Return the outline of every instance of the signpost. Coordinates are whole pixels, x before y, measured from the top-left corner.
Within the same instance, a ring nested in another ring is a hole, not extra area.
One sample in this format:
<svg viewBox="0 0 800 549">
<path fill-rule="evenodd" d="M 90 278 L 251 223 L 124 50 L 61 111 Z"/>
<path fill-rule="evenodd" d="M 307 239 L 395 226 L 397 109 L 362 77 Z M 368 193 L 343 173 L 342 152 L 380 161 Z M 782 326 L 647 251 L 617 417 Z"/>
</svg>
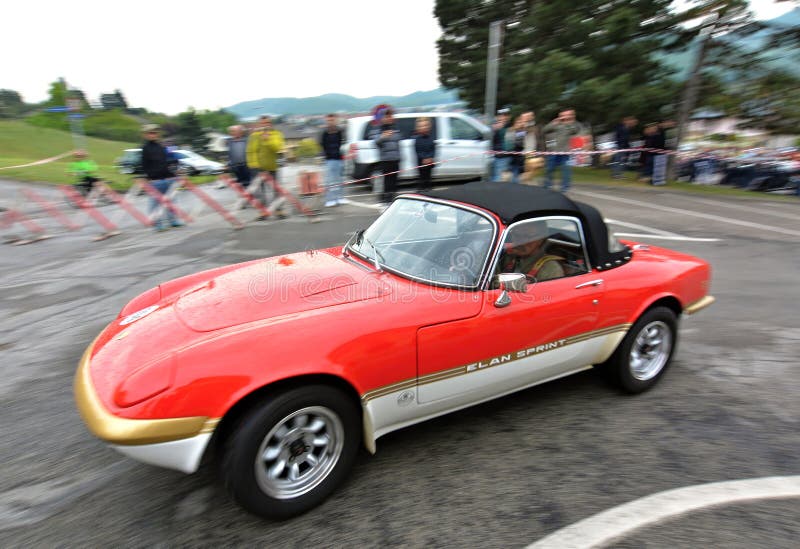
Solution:
<svg viewBox="0 0 800 549">
<path fill-rule="evenodd" d="M 75 97 L 67 98 L 65 106 L 55 106 L 46 108 L 45 112 L 52 112 L 56 113 L 61 112 L 67 113 L 70 124 L 71 133 L 75 149 L 87 150 L 85 134 L 83 128 L 82 119 L 86 116 L 80 113 L 81 104 L 81 100 Z"/>
</svg>

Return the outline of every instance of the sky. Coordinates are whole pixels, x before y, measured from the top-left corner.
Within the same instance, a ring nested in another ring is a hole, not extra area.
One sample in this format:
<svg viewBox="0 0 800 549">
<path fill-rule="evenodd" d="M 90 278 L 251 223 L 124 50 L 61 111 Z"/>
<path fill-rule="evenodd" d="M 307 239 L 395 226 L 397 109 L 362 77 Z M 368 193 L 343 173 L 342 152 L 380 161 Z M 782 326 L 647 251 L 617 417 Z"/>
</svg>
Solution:
<svg viewBox="0 0 800 549">
<path fill-rule="evenodd" d="M 441 30 L 433 14 L 434 0 L 225 0 L 138 0 L 131 2 L 72 0 L 61 2 L 26 0 L 3 3 L 3 28 L 0 34 L 0 87 L 18 91 L 27 103 L 45 100 L 50 83 L 63 76 L 70 87 L 81 88 L 91 101 L 120 88 L 130 105 L 173 115 L 188 108 L 215 109 L 265 97 L 306 97 L 338 92 L 364 98 L 375 95 L 401 95 L 439 87 L 436 42 Z M 795 7 L 795 3 L 754 0 L 750 3 L 759 19 L 771 19 Z"/>
</svg>

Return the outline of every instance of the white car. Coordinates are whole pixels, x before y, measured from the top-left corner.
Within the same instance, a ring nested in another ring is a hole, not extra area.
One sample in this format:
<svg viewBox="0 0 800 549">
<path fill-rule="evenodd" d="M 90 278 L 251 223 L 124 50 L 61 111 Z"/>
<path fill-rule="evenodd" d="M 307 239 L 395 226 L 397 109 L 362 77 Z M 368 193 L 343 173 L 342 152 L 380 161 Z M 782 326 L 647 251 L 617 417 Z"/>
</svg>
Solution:
<svg viewBox="0 0 800 549">
<path fill-rule="evenodd" d="M 178 161 L 181 170 L 189 175 L 217 175 L 223 173 L 225 169 L 224 165 L 218 162 L 210 160 L 190 150 L 178 149 L 170 151 Z M 123 156 L 116 160 L 116 164 L 120 172 L 124 174 L 142 174 L 141 161 L 141 148 L 125 149 Z"/>
<path fill-rule="evenodd" d="M 189 175 L 217 175 L 224 172 L 224 165 L 218 162 L 206 158 L 190 150 L 177 149 L 172 152 L 177 158 L 181 167 L 185 169 Z"/>
<path fill-rule="evenodd" d="M 430 118 L 432 125 L 432 133 L 436 143 L 436 162 L 441 162 L 433 168 L 432 176 L 434 180 L 475 178 L 485 176 L 491 157 L 485 153 L 490 150 L 491 130 L 475 118 L 461 113 L 445 112 L 430 112 L 426 113 L 395 113 L 395 126 L 402 133 L 400 170 L 399 179 L 414 179 L 418 177 L 417 170 L 413 169 L 417 164 L 413 138 L 417 118 Z M 342 153 L 346 156 L 345 170 L 346 176 L 358 179 L 366 178 L 380 170 L 379 153 L 375 144 L 369 137 L 373 128 L 371 115 L 347 119 L 346 140 Z"/>
</svg>

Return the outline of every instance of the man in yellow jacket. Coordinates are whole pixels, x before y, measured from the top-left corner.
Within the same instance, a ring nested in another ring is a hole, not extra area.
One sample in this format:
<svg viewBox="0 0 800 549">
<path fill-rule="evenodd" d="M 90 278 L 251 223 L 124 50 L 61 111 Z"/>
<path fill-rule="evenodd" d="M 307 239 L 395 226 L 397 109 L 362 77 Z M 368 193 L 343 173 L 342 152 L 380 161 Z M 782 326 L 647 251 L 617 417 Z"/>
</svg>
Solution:
<svg viewBox="0 0 800 549">
<path fill-rule="evenodd" d="M 247 145 L 247 163 L 249 168 L 258 174 L 260 180 L 255 195 L 263 204 L 267 205 L 266 196 L 266 178 L 271 177 L 277 183 L 278 169 L 278 155 L 284 147 L 284 139 L 281 132 L 273 128 L 271 119 L 267 116 L 261 116 L 258 127 L 250 134 Z M 280 207 L 283 201 L 275 200 L 277 207 L 275 212 L 280 219 L 284 217 Z M 276 193 L 275 199 L 279 198 Z M 266 217 L 262 215 L 259 219 Z"/>
</svg>

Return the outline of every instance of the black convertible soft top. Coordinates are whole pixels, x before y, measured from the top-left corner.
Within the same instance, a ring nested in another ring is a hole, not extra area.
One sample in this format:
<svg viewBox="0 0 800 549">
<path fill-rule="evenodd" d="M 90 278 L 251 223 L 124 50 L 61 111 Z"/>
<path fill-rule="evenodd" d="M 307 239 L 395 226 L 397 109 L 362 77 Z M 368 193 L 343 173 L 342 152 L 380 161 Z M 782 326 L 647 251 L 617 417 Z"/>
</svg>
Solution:
<svg viewBox="0 0 800 549">
<path fill-rule="evenodd" d="M 433 198 L 456 201 L 477 206 L 494 213 L 507 225 L 523 219 L 545 216 L 564 215 L 576 217 L 580 219 L 584 228 L 589 256 L 593 265 L 602 271 L 625 263 L 631 259 L 632 251 L 626 246 L 620 246 L 616 249 L 609 249 L 608 229 L 599 211 L 590 205 L 572 200 L 562 193 L 541 188 L 520 184 L 476 182 L 435 190 L 423 191 L 419 193 Z"/>
</svg>

